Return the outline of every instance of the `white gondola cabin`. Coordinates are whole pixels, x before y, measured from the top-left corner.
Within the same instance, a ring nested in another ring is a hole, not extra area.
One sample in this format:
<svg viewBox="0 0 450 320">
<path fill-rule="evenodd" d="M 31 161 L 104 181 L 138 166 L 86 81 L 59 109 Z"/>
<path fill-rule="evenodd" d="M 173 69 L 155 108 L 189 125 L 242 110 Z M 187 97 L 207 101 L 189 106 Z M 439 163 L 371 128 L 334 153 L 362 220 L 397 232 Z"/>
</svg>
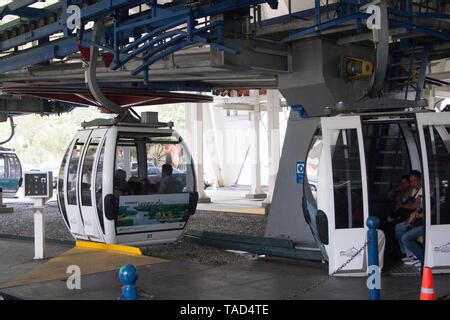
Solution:
<svg viewBox="0 0 450 320">
<path fill-rule="evenodd" d="M 63 159 L 58 181 L 58 202 L 60 210 L 69 230 L 76 239 L 112 244 L 141 245 L 172 242 L 180 237 L 191 215 L 195 212 L 198 199 L 193 164 L 190 154 L 181 137 L 171 127 L 136 123 L 119 123 L 80 130 L 71 143 Z M 172 166 L 172 175 L 169 183 L 175 184 L 170 188 L 160 188 L 167 182 L 161 173 L 164 164 Z"/>
<path fill-rule="evenodd" d="M 450 272 L 450 113 L 420 112 L 415 113 L 399 112 L 396 113 L 343 115 L 322 118 L 311 143 L 306 161 L 306 176 L 304 182 L 303 211 L 325 259 L 329 261 L 329 272 L 344 275 L 364 275 L 367 270 L 366 251 L 364 250 L 342 269 L 338 270 L 343 264 L 363 246 L 366 240 L 367 227 L 365 223 L 370 214 L 383 218 L 390 214 L 389 202 L 387 196 L 390 189 L 397 184 L 401 177 L 413 170 L 421 171 L 424 194 L 424 227 L 423 245 L 425 256 L 425 265 L 433 268 L 433 272 Z"/>
</svg>

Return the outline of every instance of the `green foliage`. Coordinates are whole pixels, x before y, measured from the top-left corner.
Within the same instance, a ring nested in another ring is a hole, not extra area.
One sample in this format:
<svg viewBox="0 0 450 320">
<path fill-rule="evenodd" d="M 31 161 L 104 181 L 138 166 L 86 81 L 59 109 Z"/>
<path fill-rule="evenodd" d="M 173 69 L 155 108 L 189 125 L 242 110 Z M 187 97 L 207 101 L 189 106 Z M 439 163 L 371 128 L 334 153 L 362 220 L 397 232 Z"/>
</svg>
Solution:
<svg viewBox="0 0 450 320">
<path fill-rule="evenodd" d="M 13 118 L 16 125 L 16 133 L 13 139 L 2 147 L 14 149 L 18 155 L 25 170 L 34 169 L 55 169 L 59 168 L 60 163 L 64 154 L 76 131 L 80 129 L 80 125 L 83 121 L 87 121 L 98 118 L 108 118 L 110 115 L 100 113 L 97 108 L 78 108 L 70 113 L 59 115 L 44 116 L 38 115 L 26 115 Z M 9 123 L 2 123 L 0 126 L 0 140 L 9 136 L 10 132 L 10 128 Z"/>
<path fill-rule="evenodd" d="M 44 116 L 38 115 L 27 115 L 15 117 L 14 121 L 16 125 L 16 133 L 13 139 L 2 147 L 14 149 L 18 155 L 22 163 L 24 170 L 37 169 L 49 170 L 58 168 L 66 150 L 77 130 L 81 129 L 80 124 L 84 121 L 88 121 L 99 118 L 110 118 L 112 115 L 102 114 L 96 107 L 86 108 L 79 107 L 70 113 L 59 115 Z M 176 130 L 182 135 L 185 131 L 185 108 L 184 104 L 177 104 L 134 108 L 139 113 L 146 111 L 154 111 L 159 112 L 159 118 L 161 122 L 174 121 Z M 0 123 L 0 140 L 6 139 L 10 133 L 10 128 L 9 123 Z"/>
<path fill-rule="evenodd" d="M 159 122 L 167 122 L 172 121 L 175 125 L 174 129 L 182 136 L 185 136 L 185 132 L 186 128 L 185 123 L 185 104 L 170 104 L 166 105 L 152 106 L 140 108 L 134 108 L 138 112 L 151 111 L 159 113 Z"/>
</svg>

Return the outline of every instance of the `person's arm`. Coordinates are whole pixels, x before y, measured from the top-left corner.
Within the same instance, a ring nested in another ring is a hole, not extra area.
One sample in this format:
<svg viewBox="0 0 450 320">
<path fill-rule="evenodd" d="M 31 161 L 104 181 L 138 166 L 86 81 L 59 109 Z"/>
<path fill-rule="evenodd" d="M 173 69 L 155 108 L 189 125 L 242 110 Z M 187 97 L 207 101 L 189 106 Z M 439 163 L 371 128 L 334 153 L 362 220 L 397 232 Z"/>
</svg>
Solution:
<svg viewBox="0 0 450 320">
<path fill-rule="evenodd" d="M 416 219 L 418 214 L 419 214 L 417 210 L 413 212 L 412 212 L 409 217 L 405 222 L 406 225 L 411 225 L 415 219 Z"/>
<path fill-rule="evenodd" d="M 418 209 L 420 205 L 422 200 L 422 196 L 417 196 L 414 202 L 412 203 L 410 203 L 402 204 L 400 207 L 413 210 Z"/>
</svg>

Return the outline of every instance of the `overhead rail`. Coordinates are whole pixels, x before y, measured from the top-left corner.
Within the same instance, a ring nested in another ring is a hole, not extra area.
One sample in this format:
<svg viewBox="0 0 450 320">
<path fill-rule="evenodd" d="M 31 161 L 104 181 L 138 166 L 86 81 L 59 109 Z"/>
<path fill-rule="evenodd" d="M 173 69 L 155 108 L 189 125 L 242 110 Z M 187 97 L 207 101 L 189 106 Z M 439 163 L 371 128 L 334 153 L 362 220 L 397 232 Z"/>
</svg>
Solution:
<svg viewBox="0 0 450 320">
<path fill-rule="evenodd" d="M 364 24 L 369 15 L 362 9 L 369 1 L 342 0 L 332 3 L 321 1 L 312 1 L 312 8 L 286 15 L 261 21 L 260 14 L 255 14 L 260 5 L 268 4 L 277 9 L 278 0 L 239 0 L 195 1 L 177 0 L 161 5 L 155 0 L 64 0 L 43 9 L 35 9 L 37 16 L 50 15 L 34 29 L 33 20 L 27 12 L 29 5 L 38 1 L 18 0 L 0 8 L 0 17 L 9 14 L 23 14 L 20 24 L 7 32 L 2 32 L 4 26 L 0 25 L 0 74 L 25 68 L 58 59 L 66 59 L 81 51 L 88 51 L 92 47 L 98 48 L 101 55 L 106 53 L 114 58 L 106 67 L 113 70 L 127 71 L 139 83 L 145 86 L 156 85 L 162 88 L 184 88 L 184 84 L 156 84 L 151 78 L 151 66 L 168 59 L 178 52 L 187 48 L 205 46 L 232 56 L 242 54 L 238 47 L 233 45 L 234 33 L 226 28 L 230 13 L 249 19 L 251 28 L 246 36 L 250 39 L 270 40 L 279 44 L 284 40 L 285 45 L 308 38 L 333 35 L 343 45 L 371 41 L 371 33 Z M 439 58 L 450 56 L 450 46 L 443 48 L 450 39 L 450 17 L 448 8 L 440 1 L 427 1 L 400 0 L 388 2 L 389 26 L 393 40 L 403 42 L 400 47 L 413 47 L 409 38 L 420 39 L 416 42 L 419 46 L 422 40 L 427 41 L 427 59 L 432 60 L 439 46 Z M 74 4 L 81 6 L 81 29 L 76 32 L 67 29 L 66 21 L 69 16 L 65 9 Z M 105 34 L 101 40 L 92 42 L 92 30 L 85 28 L 88 23 L 105 18 Z M 408 73 L 413 74 L 414 85 L 421 81 L 416 81 L 417 66 L 422 69 L 423 64 L 418 63 L 419 59 L 415 59 Z M 406 57 L 402 57 L 398 64 L 403 64 Z M 395 70 L 403 75 L 403 70 Z"/>
</svg>

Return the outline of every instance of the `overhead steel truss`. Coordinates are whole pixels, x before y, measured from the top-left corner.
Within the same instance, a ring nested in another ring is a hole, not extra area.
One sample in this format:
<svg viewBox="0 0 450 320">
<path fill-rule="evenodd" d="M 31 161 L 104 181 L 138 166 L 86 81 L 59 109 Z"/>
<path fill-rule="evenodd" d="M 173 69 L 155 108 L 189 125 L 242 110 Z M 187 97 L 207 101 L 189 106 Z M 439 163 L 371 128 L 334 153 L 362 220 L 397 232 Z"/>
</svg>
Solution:
<svg viewBox="0 0 450 320">
<path fill-rule="evenodd" d="M 112 63 L 99 70 L 99 80 L 105 82 L 114 82 L 114 76 L 140 85 L 172 90 L 204 90 L 224 86 L 233 86 L 233 80 L 226 81 L 222 76 L 225 71 L 232 69 L 236 78 L 236 85 L 241 87 L 247 73 L 249 79 L 260 77 L 262 81 L 247 82 L 245 86 L 276 86 L 276 75 L 282 72 L 288 72 L 289 43 L 312 37 L 323 36 L 330 37 L 347 44 L 370 42 L 371 34 L 364 25 L 368 15 L 362 8 L 369 1 L 361 0 L 343 0 L 324 5 L 322 1 L 315 0 L 312 8 L 271 19 L 260 21 L 256 13 L 260 5 L 267 3 L 276 9 L 278 0 L 177 0 L 161 5 L 155 0 L 100 0 L 96 1 L 64 0 L 43 9 L 33 9 L 28 6 L 38 1 L 16 0 L 0 8 L 0 19 L 9 14 L 20 16 L 19 22 L 0 26 L 0 73 L 9 75 L 0 77 L 0 82 L 14 81 L 29 76 L 29 80 L 43 81 L 44 77 L 38 76 L 43 65 L 63 81 L 66 73 L 60 70 L 73 70 L 73 64 L 60 65 L 54 59 L 82 61 L 79 53 L 94 45 L 113 56 Z M 420 52 L 422 59 L 413 59 L 407 75 L 392 76 L 391 88 L 399 88 L 398 77 L 412 77 L 418 66 L 423 69 L 427 66 L 425 60 L 450 56 L 450 17 L 445 1 L 431 0 L 427 1 L 399 0 L 389 2 L 389 21 L 392 37 L 399 42 L 392 45 L 400 50 L 423 48 L 427 53 Z M 182 64 L 165 75 L 157 70 L 171 69 L 169 61 L 188 48 L 194 48 L 187 51 L 195 56 L 195 47 L 207 47 L 209 51 L 209 65 L 184 72 Z M 75 4 L 81 6 L 82 28 L 76 32 L 67 29 L 66 21 L 70 13 L 66 13 L 68 7 Z M 85 28 L 87 22 L 106 19 L 106 34 L 100 42 L 91 43 L 92 31 Z M 253 61 L 246 61 L 241 57 L 250 53 L 273 59 L 273 63 L 252 66 Z M 239 26 L 248 28 L 243 32 L 228 27 L 238 15 L 245 21 Z M 397 56 L 396 66 L 405 65 L 404 60 L 411 56 Z M 425 72 L 421 72 L 422 78 L 413 84 L 419 88 L 424 79 Z M 249 43 L 245 48 L 240 47 L 243 39 Z M 235 66 L 231 60 L 241 61 Z M 78 74 L 82 77 L 83 71 L 80 67 Z M 392 75 L 400 72 L 391 70 Z M 28 73 L 22 73 L 25 67 Z M 171 77 L 178 72 L 178 77 Z M 51 38 L 59 34 L 59 38 Z"/>
</svg>

